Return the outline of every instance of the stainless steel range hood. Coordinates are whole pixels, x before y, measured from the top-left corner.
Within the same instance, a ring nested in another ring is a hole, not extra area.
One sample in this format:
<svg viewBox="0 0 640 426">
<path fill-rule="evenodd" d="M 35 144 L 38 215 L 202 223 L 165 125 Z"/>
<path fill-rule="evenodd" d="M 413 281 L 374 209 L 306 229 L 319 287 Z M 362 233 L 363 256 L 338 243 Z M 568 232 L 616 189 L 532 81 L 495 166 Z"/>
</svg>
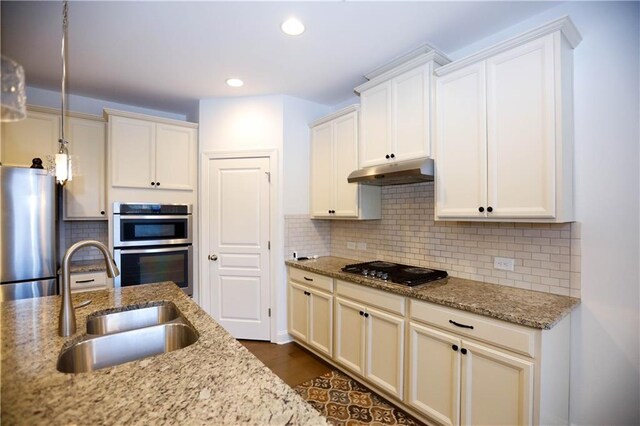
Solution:
<svg viewBox="0 0 640 426">
<path fill-rule="evenodd" d="M 423 182 L 429 182 L 434 180 L 434 161 L 430 158 L 424 158 L 422 159 L 405 161 L 370 167 L 354 171 L 348 177 L 348 183 L 359 183 L 368 185 L 381 186 L 409 184 Z"/>
</svg>

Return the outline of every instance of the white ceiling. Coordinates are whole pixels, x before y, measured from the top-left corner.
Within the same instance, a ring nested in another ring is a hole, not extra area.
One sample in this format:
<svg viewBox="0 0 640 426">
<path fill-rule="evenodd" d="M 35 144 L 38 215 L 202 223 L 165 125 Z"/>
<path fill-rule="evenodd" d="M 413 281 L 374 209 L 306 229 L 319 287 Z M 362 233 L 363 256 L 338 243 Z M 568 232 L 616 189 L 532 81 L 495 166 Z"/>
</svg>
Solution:
<svg viewBox="0 0 640 426">
<path fill-rule="evenodd" d="M 427 42 L 449 53 L 558 4 L 554 2 L 203 2 L 139 2 L 70 2 L 68 40 L 68 91 L 75 94 L 184 114 L 192 114 L 198 99 L 269 94 L 285 94 L 333 106 L 353 96 L 353 88 L 364 81 L 363 74 L 399 55 Z M 59 91 L 61 72 L 60 47 L 62 2 L 1 2 L 1 52 L 24 65 L 28 85 Z M 299 37 L 286 36 L 279 29 L 280 22 L 291 16 L 299 17 L 308 30 Z M 224 82 L 227 77 L 240 77 L 246 85 L 238 89 L 228 87 Z"/>
</svg>

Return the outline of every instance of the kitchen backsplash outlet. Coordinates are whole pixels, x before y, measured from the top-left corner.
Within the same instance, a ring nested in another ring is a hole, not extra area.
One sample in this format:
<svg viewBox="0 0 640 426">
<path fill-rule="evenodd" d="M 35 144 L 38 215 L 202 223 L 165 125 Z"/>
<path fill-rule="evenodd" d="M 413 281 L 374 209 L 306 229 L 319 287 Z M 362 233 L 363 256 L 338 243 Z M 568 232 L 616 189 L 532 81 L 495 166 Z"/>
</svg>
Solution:
<svg viewBox="0 0 640 426">
<path fill-rule="evenodd" d="M 433 182 L 409 185 L 382 187 L 382 219 L 370 221 L 332 221 L 330 235 L 331 255 L 365 261 L 379 259 L 447 270 L 451 276 L 552 293 L 580 297 L 580 223 L 552 224 L 457 222 L 434 222 L 434 195 Z M 494 269 L 494 257 L 514 258 L 514 272 Z M 364 239 L 366 250 L 353 250 L 348 248 L 348 242 Z M 295 244 L 299 251 L 301 244 Z"/>
<path fill-rule="evenodd" d="M 90 239 L 99 241 L 108 246 L 108 221 L 68 221 L 64 223 L 65 243 L 65 250 L 78 241 Z M 98 249 L 92 247 L 88 247 L 80 250 L 74 254 L 72 261 L 81 261 L 102 260 L 103 256 Z"/>
<path fill-rule="evenodd" d="M 292 258 L 294 249 L 298 256 L 313 256 L 311 255 L 325 256 L 330 255 L 330 235 L 331 233 L 329 220 L 311 220 L 309 215 L 287 215 L 285 218 L 285 254 L 287 258 Z"/>
</svg>

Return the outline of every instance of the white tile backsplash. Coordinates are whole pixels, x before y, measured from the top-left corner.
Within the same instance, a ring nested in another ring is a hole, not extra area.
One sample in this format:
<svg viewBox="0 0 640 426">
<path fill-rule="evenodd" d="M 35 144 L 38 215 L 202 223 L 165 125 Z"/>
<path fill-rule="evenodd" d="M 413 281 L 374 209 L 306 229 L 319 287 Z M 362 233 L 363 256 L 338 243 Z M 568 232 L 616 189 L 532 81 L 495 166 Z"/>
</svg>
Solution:
<svg viewBox="0 0 640 426">
<path fill-rule="evenodd" d="M 69 248 L 73 243 L 83 240 L 96 240 L 103 243 L 108 246 L 108 221 L 68 221 L 64 222 L 65 242 L 65 250 Z M 102 260 L 103 258 L 102 254 L 98 249 L 91 247 L 87 247 L 76 252 L 72 259 L 73 261 Z"/>
</svg>

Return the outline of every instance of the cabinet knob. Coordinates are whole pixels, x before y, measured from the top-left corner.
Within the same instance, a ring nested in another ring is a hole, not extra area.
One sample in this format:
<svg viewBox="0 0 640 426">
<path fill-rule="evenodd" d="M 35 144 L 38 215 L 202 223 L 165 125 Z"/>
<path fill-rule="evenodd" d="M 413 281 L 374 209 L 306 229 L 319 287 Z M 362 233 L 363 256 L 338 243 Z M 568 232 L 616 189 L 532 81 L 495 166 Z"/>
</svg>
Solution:
<svg viewBox="0 0 640 426">
<path fill-rule="evenodd" d="M 365 318 L 368 318 L 369 316 L 369 314 L 368 313 L 364 313 Z"/>
<path fill-rule="evenodd" d="M 101 211 L 100 213 L 101 215 L 105 215 L 105 211 Z"/>
<path fill-rule="evenodd" d="M 390 157 L 390 155 L 388 154 L 384 157 L 387 159 L 391 158 Z"/>
<path fill-rule="evenodd" d="M 151 182 L 151 185 L 154 186 L 155 186 L 155 182 Z"/>
<path fill-rule="evenodd" d="M 392 159 L 395 158 L 395 155 L 392 153 L 390 156 Z"/>
<path fill-rule="evenodd" d="M 363 311 L 359 311 L 359 315 L 362 316 L 364 316 L 364 312 Z"/>
<path fill-rule="evenodd" d="M 160 186 L 160 182 L 156 182 L 156 184 L 155 182 L 156 186 Z"/>
<path fill-rule="evenodd" d="M 452 350 L 454 351 L 458 351 L 458 346 L 454 344 L 453 346 L 452 344 Z"/>
<path fill-rule="evenodd" d="M 467 349 L 463 348 L 460 350 L 463 355 L 466 355 L 467 353 Z"/>
<path fill-rule="evenodd" d="M 484 213 L 484 207 L 479 207 L 478 211 L 482 213 L 483 211 Z"/>
<path fill-rule="evenodd" d="M 487 209 L 487 210 L 489 213 L 493 211 L 493 209 L 490 205 Z"/>
</svg>

